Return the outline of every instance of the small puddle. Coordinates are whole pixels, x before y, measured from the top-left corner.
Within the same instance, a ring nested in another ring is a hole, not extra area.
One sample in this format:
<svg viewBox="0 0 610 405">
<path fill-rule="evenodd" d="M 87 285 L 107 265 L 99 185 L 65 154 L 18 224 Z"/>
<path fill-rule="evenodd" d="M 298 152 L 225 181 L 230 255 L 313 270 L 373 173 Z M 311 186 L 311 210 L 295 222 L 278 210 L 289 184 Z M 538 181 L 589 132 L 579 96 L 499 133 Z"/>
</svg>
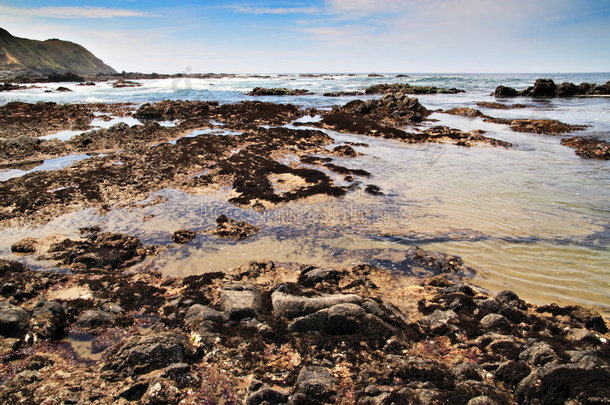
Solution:
<svg viewBox="0 0 610 405">
<path fill-rule="evenodd" d="M 50 171 L 59 170 L 68 167 L 77 162 L 86 159 L 93 157 L 89 155 L 70 155 L 62 157 L 46 160 L 41 164 L 29 170 L 13 169 L 0 170 L 0 183 L 11 179 L 21 177 L 30 173 L 40 171 Z"/>
</svg>

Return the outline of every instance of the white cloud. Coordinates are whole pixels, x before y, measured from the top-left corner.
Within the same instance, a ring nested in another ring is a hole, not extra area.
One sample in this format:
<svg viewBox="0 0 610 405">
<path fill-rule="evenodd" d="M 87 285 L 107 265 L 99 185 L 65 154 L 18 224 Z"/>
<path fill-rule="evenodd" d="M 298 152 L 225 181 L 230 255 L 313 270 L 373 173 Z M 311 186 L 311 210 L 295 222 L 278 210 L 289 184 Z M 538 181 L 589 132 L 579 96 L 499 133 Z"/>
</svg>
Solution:
<svg viewBox="0 0 610 405">
<path fill-rule="evenodd" d="M 312 7 L 295 7 L 281 8 L 283 7 L 275 8 L 259 7 L 237 6 L 230 6 L 233 10 L 240 13 L 255 14 L 317 14 L 322 12 L 322 10 L 318 8 Z"/>
<path fill-rule="evenodd" d="M 64 19 L 81 18 L 104 18 L 127 17 L 154 17 L 154 15 L 140 11 L 123 9 L 96 7 L 51 7 L 29 8 L 20 8 L 0 5 L 0 14 L 24 17 L 58 18 Z"/>
</svg>

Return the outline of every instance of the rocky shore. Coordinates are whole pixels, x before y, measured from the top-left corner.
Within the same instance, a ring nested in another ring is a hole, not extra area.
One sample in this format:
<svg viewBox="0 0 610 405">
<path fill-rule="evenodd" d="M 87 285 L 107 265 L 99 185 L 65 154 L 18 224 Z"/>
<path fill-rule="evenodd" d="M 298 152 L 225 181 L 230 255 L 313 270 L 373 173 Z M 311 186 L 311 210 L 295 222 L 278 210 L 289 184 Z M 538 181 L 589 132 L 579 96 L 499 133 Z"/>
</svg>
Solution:
<svg viewBox="0 0 610 405">
<path fill-rule="evenodd" d="M 149 245 L 132 234 L 114 233 L 95 223 L 68 237 L 59 234 L 39 239 L 27 237 L 10 246 L 13 260 L 0 260 L 0 402 L 14 404 L 95 403 L 192 404 L 198 403 L 251 404 L 463 404 L 564 403 L 602 404 L 610 402 L 610 337 L 604 317 L 592 310 L 578 306 L 530 305 L 508 290 L 494 295 L 468 285 L 476 270 L 465 265 L 461 258 L 412 247 L 405 252 L 400 273 L 357 262 L 347 267 L 318 267 L 303 263 L 250 262 L 234 268 L 180 278 L 163 276 L 149 268 L 166 249 L 192 249 L 203 236 L 238 244 L 258 236 L 264 229 L 226 214 L 217 215 L 213 227 L 195 231 L 176 224 L 161 245 Z M 485 136 L 482 130 L 464 131 L 434 124 L 433 112 L 409 95 L 439 93 L 437 88 L 415 90 L 407 85 L 382 85 L 366 94 L 383 94 L 380 98 L 352 101 L 328 110 L 256 101 L 222 104 L 212 101 L 164 101 L 136 106 L 129 104 L 8 103 L 0 108 L 0 169 L 30 169 L 46 161 L 79 156 L 82 160 L 56 170 L 28 172 L 0 182 L 0 229 L 45 223 L 65 214 L 93 207 L 101 213 L 142 203 L 154 192 L 170 188 L 198 195 L 224 188 L 230 203 L 260 211 L 297 200 L 336 198 L 361 189 L 372 199 L 382 199 L 387 191 L 370 181 L 371 173 L 350 163 L 366 144 L 334 140 L 324 129 L 392 139 L 407 143 L 448 143 L 464 147 L 515 147 L 512 143 Z M 586 128 L 553 120 L 495 118 L 476 109 L 459 107 L 441 112 L 506 125 L 515 132 L 561 135 Z M 572 136 L 561 141 L 585 158 L 609 159 L 607 142 Z M 118 124 L 93 130 L 92 121 L 126 115 L 142 121 L 139 125 Z M 54 271 L 38 271 L 24 264 L 33 258 L 50 264 Z M 83 131 L 63 141 L 44 137 L 65 130 Z M 482 102 L 480 108 L 509 109 L 529 106 Z M 123 85 L 132 86 L 137 77 L 124 76 Z M 281 93 L 286 89 L 262 89 L 258 93 Z"/>
<path fill-rule="evenodd" d="M 0 371 L 0 399 L 5 403 L 189 403 L 306 404 L 340 403 L 377 404 L 406 403 L 421 404 L 604 403 L 610 399 L 610 349 L 606 323 L 600 315 L 579 307 L 537 306 L 526 303 L 510 290 L 491 296 L 464 283 L 463 275 L 471 272 L 458 258 L 414 248 L 406 253 L 411 271 L 396 276 L 364 264 L 345 269 L 285 266 L 271 262 L 252 262 L 223 273 L 210 273 L 178 279 L 153 274 L 121 272 L 155 250 L 129 236 L 86 229 L 82 240 L 65 240 L 48 248 L 51 258 L 71 268 L 72 273 L 39 273 L 13 261 L 0 261 L 1 294 L 0 311 L 1 356 Z"/>
</svg>

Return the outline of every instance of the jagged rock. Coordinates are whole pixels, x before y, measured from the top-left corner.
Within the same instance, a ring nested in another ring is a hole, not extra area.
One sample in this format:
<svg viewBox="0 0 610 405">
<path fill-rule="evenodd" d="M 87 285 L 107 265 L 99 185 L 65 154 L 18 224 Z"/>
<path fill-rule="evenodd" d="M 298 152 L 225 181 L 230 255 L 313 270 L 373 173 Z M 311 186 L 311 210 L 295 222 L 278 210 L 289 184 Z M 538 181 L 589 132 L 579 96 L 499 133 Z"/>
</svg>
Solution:
<svg viewBox="0 0 610 405">
<path fill-rule="evenodd" d="M 134 336 L 127 339 L 118 347 L 106 361 L 103 369 L 128 374 L 134 373 L 141 374 L 166 367 L 172 364 L 185 362 L 188 353 L 190 352 L 191 348 L 187 338 L 180 334 L 171 332 L 140 336 Z"/>
<path fill-rule="evenodd" d="M 308 315 L 323 309 L 331 307 L 338 304 L 349 303 L 358 305 L 362 303 L 362 297 L 352 294 L 343 294 L 325 295 L 313 297 L 307 297 L 290 295 L 278 290 L 271 295 L 274 315 L 277 317 L 283 317 L 291 319 L 296 317 Z"/>
<path fill-rule="evenodd" d="M 52 301 L 42 301 L 38 303 L 33 312 L 33 316 L 30 322 L 30 327 L 33 333 L 42 338 L 60 338 L 64 333 L 64 329 L 66 325 L 66 314 L 63 306 L 56 302 Z"/>
<path fill-rule="evenodd" d="M 76 322 L 76 326 L 83 328 L 93 328 L 104 327 L 108 326 L 112 324 L 114 320 L 114 316 L 107 312 L 99 310 L 87 310 L 80 315 Z"/>
<path fill-rule="evenodd" d="M 490 313 L 483 317 L 480 322 L 482 327 L 487 330 L 496 331 L 502 333 L 507 333 L 511 330 L 511 325 L 509 321 L 502 315 L 494 313 Z"/>
<path fill-rule="evenodd" d="M 255 318 L 261 314 L 263 310 L 262 295 L 260 291 L 256 286 L 246 283 L 241 284 L 233 284 L 225 286 L 221 291 L 220 300 L 220 305 L 223 311 L 227 313 L 230 319 L 234 320 L 238 320 L 246 318 Z"/>
<path fill-rule="evenodd" d="M 172 241 L 176 243 L 183 244 L 187 243 L 194 239 L 196 235 L 194 231 L 186 229 L 179 229 L 172 234 Z"/>
</svg>

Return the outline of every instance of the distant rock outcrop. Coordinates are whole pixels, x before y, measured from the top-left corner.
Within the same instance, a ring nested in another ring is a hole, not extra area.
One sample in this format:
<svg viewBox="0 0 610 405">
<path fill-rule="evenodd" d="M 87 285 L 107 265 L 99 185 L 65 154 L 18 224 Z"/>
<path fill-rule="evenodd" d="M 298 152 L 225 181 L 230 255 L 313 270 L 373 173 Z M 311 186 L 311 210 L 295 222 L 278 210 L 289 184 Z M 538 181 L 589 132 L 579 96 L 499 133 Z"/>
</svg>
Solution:
<svg viewBox="0 0 610 405">
<path fill-rule="evenodd" d="M 115 74 L 116 72 L 113 68 L 107 65 L 82 46 L 71 42 L 54 39 L 43 41 L 33 40 L 15 37 L 0 27 L 0 73 L 16 75 L 17 74 L 31 74 L 72 73 L 78 75 Z"/>
<path fill-rule="evenodd" d="M 583 83 L 576 85 L 572 83 L 566 82 L 556 85 L 552 79 L 546 79 L 540 78 L 536 80 L 535 84 L 521 91 L 519 91 L 511 87 L 503 86 L 498 86 L 492 95 L 499 98 L 504 98 L 522 96 L 541 98 L 568 97 L 575 96 L 589 96 L 610 95 L 610 80 L 604 84 L 600 85 L 587 83 Z"/>
</svg>

